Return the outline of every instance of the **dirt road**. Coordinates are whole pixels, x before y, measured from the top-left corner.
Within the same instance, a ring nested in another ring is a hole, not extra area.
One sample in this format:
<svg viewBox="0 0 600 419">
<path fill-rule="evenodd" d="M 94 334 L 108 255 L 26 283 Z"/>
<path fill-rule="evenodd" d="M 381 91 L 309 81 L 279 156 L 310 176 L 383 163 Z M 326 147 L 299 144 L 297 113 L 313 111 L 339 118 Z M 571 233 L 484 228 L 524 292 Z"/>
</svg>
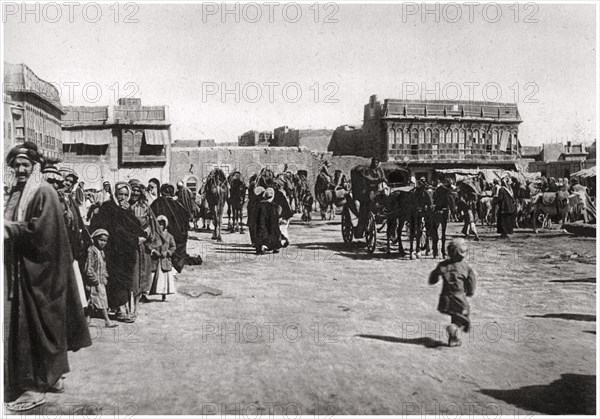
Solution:
<svg viewBox="0 0 600 419">
<path fill-rule="evenodd" d="M 386 258 L 380 248 L 370 257 L 361 243 L 342 244 L 339 220 L 331 222 L 317 221 L 308 226 L 297 221 L 290 226 L 292 245 L 278 255 L 254 256 L 247 234 L 224 234 L 224 243 L 215 245 L 208 232 L 193 233 L 188 247 L 191 254 L 202 254 L 205 264 L 187 269 L 177 279 L 178 292 L 162 304 L 159 300 L 143 305 L 137 323 L 112 330 L 93 326 L 94 346 L 70 356 L 71 367 L 65 395 L 49 395 L 50 403 L 40 411 L 49 415 L 79 413 L 127 416 L 133 414 L 215 414 L 246 415 L 251 418 L 274 415 L 387 414 L 506 415 L 536 413 L 554 414 L 595 413 L 596 273 L 595 239 L 574 238 L 555 232 L 537 235 L 520 230 L 508 241 L 498 241 L 492 231 L 483 231 L 481 242 L 470 242 L 469 261 L 478 274 L 477 291 L 472 301 L 472 331 L 463 337 L 463 347 L 445 347 L 447 317 L 435 311 L 441 286 L 427 286 L 427 276 L 438 261 L 428 258 L 417 260 Z M 222 291 L 222 296 L 199 295 L 204 285 Z M 452 224 L 450 234 L 457 234 L 460 226 Z"/>
</svg>

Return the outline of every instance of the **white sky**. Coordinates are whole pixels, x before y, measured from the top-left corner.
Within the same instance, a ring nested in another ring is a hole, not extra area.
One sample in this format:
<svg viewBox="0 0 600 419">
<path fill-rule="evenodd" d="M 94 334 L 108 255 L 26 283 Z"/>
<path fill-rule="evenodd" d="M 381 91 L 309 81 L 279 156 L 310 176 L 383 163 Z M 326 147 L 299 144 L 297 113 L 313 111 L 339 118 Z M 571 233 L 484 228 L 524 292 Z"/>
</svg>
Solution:
<svg viewBox="0 0 600 419">
<path fill-rule="evenodd" d="M 294 23 L 295 9 L 274 6 L 271 20 L 268 6 L 261 6 L 262 18 L 252 24 L 257 8 L 237 6 L 241 21 L 236 23 L 234 14 L 223 16 L 224 4 L 194 5 L 120 4 L 118 17 L 112 2 L 102 6 L 100 19 L 95 24 L 96 10 L 92 7 L 75 6 L 71 23 L 67 6 L 62 5 L 60 17 L 53 6 L 38 5 L 39 20 L 34 13 L 22 15 L 22 3 L 3 4 L 4 36 L 4 61 L 27 64 L 38 76 L 61 87 L 63 105 L 106 105 L 115 102 L 115 94 L 140 96 L 144 105 L 169 105 L 174 139 L 214 138 L 218 141 L 237 141 L 237 136 L 250 129 L 271 129 L 283 125 L 298 128 L 333 128 L 343 124 L 361 124 L 363 107 L 373 93 L 381 100 L 388 98 L 418 99 L 424 87 L 430 90 L 427 99 L 469 98 L 469 84 L 474 82 L 472 100 L 494 99 L 497 85 L 502 90 L 498 101 L 517 102 L 522 118 L 520 141 L 526 146 L 567 139 L 589 141 L 595 139 L 596 115 L 596 6 L 539 4 L 539 10 L 521 3 L 516 24 L 514 6 L 506 5 L 496 23 L 494 9 L 476 6 L 470 23 L 468 6 L 461 7 L 462 18 L 454 24 L 457 9 L 440 9 L 439 23 L 433 15 L 425 15 L 422 23 L 422 5 L 359 5 L 319 6 L 320 13 L 315 24 L 315 7 L 304 3 L 300 19 Z M 238 82 L 239 102 L 233 93 L 221 98 L 222 87 L 235 91 Z M 218 94 L 203 98 L 202 89 L 219 88 Z M 257 84 L 261 88 L 262 98 L 253 104 Z M 294 104 L 295 86 L 303 89 L 298 101 Z M 407 90 L 416 85 L 419 91 L 410 97 Z M 329 13 L 336 23 L 323 23 Z M 327 94 L 338 103 L 325 103 Z M 69 97 L 69 84 L 80 83 L 72 87 L 73 97 Z M 527 16 L 538 22 L 524 23 Z M 272 102 L 269 97 L 269 83 L 273 92 Z M 285 96 L 283 85 L 290 84 Z M 127 16 L 138 22 L 125 22 Z"/>
</svg>

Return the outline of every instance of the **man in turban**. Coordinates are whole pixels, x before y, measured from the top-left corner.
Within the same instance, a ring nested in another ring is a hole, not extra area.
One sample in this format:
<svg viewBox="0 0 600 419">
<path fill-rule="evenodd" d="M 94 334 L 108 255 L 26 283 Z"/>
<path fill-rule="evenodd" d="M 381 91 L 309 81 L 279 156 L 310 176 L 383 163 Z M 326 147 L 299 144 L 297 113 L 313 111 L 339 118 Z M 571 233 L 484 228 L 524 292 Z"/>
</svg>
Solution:
<svg viewBox="0 0 600 419">
<path fill-rule="evenodd" d="M 64 392 L 62 376 L 69 371 L 67 352 L 92 345 L 79 295 L 73 269 L 73 261 L 61 206 L 56 191 L 41 176 L 43 159 L 34 143 L 26 142 L 13 147 L 7 155 L 7 164 L 14 170 L 15 176 L 5 207 L 5 285 L 4 301 L 5 389 L 9 392 L 4 398 L 15 399 L 6 405 L 10 411 L 26 411 L 45 403 L 45 392 Z"/>
</svg>

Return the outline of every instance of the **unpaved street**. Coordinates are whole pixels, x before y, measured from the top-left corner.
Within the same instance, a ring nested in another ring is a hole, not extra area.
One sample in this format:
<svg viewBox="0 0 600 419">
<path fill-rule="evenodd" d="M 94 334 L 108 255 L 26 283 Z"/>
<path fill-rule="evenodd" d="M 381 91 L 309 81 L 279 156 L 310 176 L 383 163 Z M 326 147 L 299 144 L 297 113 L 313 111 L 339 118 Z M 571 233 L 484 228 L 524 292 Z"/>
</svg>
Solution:
<svg viewBox="0 0 600 419">
<path fill-rule="evenodd" d="M 595 239 L 574 238 L 554 231 L 535 236 L 529 231 L 519 231 L 508 241 L 497 241 L 495 232 L 483 229 L 482 242 L 470 242 L 469 260 L 479 277 L 472 305 L 473 328 L 458 349 L 445 346 L 447 317 L 435 311 L 441 286 L 427 286 L 427 276 L 437 262 L 429 257 L 419 260 L 385 258 L 382 249 L 369 256 L 361 243 L 343 245 L 338 217 L 335 221 L 314 221 L 309 227 L 296 218 L 290 229 L 292 245 L 278 255 L 254 256 L 247 234 L 225 233 L 222 245 L 211 242 L 209 232 L 193 233 L 188 248 L 191 254 L 202 254 L 205 264 L 187 269 L 177 279 L 178 293 L 162 303 L 156 300 L 142 306 L 140 316 L 133 326 L 122 324 L 115 330 L 93 327 L 94 346 L 70 356 L 72 371 L 66 379 L 66 394 L 48 396 L 51 403 L 37 412 L 50 414 L 75 412 L 125 416 L 132 414 L 242 414 L 252 418 L 270 415 L 391 414 L 524 414 L 595 413 L 595 369 L 596 313 Z M 223 295 L 200 294 L 205 286 L 221 290 Z M 459 224 L 450 226 L 450 236 L 459 232 Z"/>
</svg>

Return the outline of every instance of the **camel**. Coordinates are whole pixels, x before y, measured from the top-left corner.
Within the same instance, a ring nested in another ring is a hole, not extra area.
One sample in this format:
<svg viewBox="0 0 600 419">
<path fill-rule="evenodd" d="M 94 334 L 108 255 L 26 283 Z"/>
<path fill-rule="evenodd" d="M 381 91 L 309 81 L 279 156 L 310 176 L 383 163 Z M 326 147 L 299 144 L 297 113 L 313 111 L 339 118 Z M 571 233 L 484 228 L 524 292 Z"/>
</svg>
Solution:
<svg viewBox="0 0 600 419">
<path fill-rule="evenodd" d="M 296 187 L 298 180 L 296 175 L 288 171 L 284 171 L 284 172 L 277 175 L 276 180 L 279 185 L 284 192 L 288 199 L 290 207 L 294 208 L 295 212 L 298 213 L 300 212 L 300 207 Z"/>
<path fill-rule="evenodd" d="M 212 239 L 219 241 L 222 241 L 221 232 L 221 224 L 223 213 L 223 209 L 228 196 L 228 188 L 227 179 L 223 171 L 219 168 L 215 168 L 210 173 L 207 178 L 205 186 L 205 195 L 211 214 L 212 212 L 214 229 Z"/>
<path fill-rule="evenodd" d="M 233 232 L 238 228 L 241 235 L 244 233 L 243 223 L 242 220 L 243 206 L 245 202 L 247 188 L 239 171 L 234 171 L 228 176 L 227 180 L 229 187 L 229 194 L 227 198 L 228 210 L 227 210 L 229 230 Z M 233 223 L 232 220 L 232 214 L 233 216 Z"/>
</svg>

